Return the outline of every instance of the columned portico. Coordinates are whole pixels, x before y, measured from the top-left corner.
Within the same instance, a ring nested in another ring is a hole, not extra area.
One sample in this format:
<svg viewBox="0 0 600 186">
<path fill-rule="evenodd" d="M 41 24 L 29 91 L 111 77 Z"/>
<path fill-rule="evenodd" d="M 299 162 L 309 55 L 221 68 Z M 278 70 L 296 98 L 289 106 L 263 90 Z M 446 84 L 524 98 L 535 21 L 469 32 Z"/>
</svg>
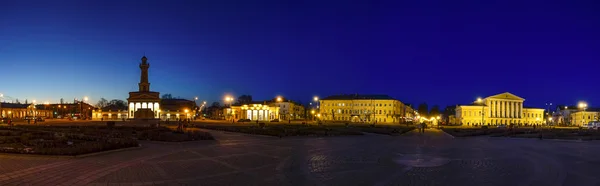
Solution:
<svg viewBox="0 0 600 186">
<path fill-rule="evenodd" d="M 507 92 L 500 94 L 484 98 L 482 103 L 476 103 L 472 105 L 462 105 L 457 107 L 456 119 L 464 125 L 482 124 L 486 125 L 513 124 L 539 124 L 543 123 L 543 109 L 532 108 L 526 109 L 523 107 L 524 99 Z M 483 110 L 484 115 L 478 114 L 482 112 Z"/>
</svg>

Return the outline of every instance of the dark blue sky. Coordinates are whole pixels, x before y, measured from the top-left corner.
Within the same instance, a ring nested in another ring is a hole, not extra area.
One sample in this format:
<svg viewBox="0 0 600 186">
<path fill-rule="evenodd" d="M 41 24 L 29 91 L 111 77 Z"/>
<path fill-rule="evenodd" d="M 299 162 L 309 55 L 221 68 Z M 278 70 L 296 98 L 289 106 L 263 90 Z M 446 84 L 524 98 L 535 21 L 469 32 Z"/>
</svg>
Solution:
<svg viewBox="0 0 600 186">
<path fill-rule="evenodd" d="M 508 91 L 526 99 L 525 105 L 540 106 L 547 102 L 574 104 L 579 100 L 587 100 L 590 106 L 599 105 L 600 29 L 600 4 L 593 1 L 449 1 L 445 0 L 423 1 L 329 1 L 317 0 L 295 1 L 138 1 L 47 1 L 3 0 L 0 6 L 0 93 L 21 99 L 57 102 L 61 97 L 71 101 L 74 97 L 89 96 L 94 103 L 101 97 L 109 99 L 125 99 L 130 91 L 136 91 L 139 78 L 139 60 L 145 52 L 151 65 L 150 76 L 151 90 L 188 98 L 196 96 L 209 101 L 220 100 L 226 92 L 234 95 L 251 94 L 256 99 L 269 99 L 277 95 L 307 102 L 315 95 L 324 96 L 343 93 L 388 94 L 405 102 L 416 104 L 422 102 L 444 106 L 472 101 L 479 96 L 487 96 Z"/>
</svg>

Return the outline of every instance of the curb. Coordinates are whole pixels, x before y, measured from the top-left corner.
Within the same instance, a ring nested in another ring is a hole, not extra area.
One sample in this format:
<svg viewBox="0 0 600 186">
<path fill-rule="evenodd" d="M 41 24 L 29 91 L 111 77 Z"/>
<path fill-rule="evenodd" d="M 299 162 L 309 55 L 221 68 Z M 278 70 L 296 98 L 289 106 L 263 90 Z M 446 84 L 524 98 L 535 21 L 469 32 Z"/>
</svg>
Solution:
<svg viewBox="0 0 600 186">
<path fill-rule="evenodd" d="M 83 158 L 93 156 L 106 154 L 116 152 L 138 149 L 142 148 L 141 144 L 140 143 L 138 147 L 132 147 L 117 149 L 92 153 L 71 156 L 67 155 L 48 155 L 32 154 L 28 154 L 8 153 L 0 153 L 0 156 L 5 155 L 13 156 L 28 157 L 52 158 L 62 158 L 66 159 Z"/>
<path fill-rule="evenodd" d="M 595 140 L 593 140 L 585 141 L 580 139 L 574 140 L 556 139 L 545 139 L 533 138 L 529 138 L 511 137 L 491 137 L 489 138 L 501 139 L 518 140 L 528 140 L 545 141 L 563 142 L 581 143 L 586 142 L 590 142 Z"/>
<path fill-rule="evenodd" d="M 450 137 L 453 138 L 457 138 L 454 136 L 449 134 L 443 130 L 441 129 L 437 129 L 439 130 L 445 134 L 445 135 Z"/>
</svg>

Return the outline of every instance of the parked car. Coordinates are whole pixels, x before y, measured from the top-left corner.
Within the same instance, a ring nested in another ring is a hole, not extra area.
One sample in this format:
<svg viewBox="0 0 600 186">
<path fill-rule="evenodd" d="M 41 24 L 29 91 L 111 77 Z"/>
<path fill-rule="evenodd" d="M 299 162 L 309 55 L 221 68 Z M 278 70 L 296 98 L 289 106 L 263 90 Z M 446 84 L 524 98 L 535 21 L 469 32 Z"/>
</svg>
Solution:
<svg viewBox="0 0 600 186">
<path fill-rule="evenodd" d="M 583 127 L 585 129 L 598 129 L 599 126 L 600 128 L 600 122 L 592 121 L 587 124 L 584 124 Z"/>
<path fill-rule="evenodd" d="M 240 119 L 236 122 L 249 122 L 252 120 L 248 119 Z"/>
<path fill-rule="evenodd" d="M 9 120 L 9 118 L 0 118 L 0 123 L 2 123 L 7 124 Z"/>
<path fill-rule="evenodd" d="M 269 122 L 279 122 L 279 119 L 274 119 Z"/>
<path fill-rule="evenodd" d="M 504 128 L 508 127 L 504 124 L 500 124 L 502 125 L 499 125 L 496 127 L 500 128 Z"/>
</svg>

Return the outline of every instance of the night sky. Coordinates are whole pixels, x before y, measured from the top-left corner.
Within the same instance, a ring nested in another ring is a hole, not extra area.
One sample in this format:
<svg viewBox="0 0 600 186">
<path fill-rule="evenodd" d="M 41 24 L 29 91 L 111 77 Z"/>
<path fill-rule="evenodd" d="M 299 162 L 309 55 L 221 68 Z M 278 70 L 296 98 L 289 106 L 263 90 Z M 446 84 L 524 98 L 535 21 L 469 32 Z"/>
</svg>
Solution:
<svg viewBox="0 0 600 186">
<path fill-rule="evenodd" d="M 591 107 L 600 106 L 600 71 L 600 3 L 592 1 L 523 1 L 519 0 L 483 1 L 414 0 L 410 1 L 326 1 L 322 0 L 284 1 L 217 0 L 213 1 L 114 1 L 60 1 L 0 0 L 0 92 L 13 98 L 57 102 L 61 97 L 67 100 L 88 95 L 94 104 L 101 97 L 109 99 L 126 99 L 129 91 L 137 91 L 140 58 L 145 54 L 150 64 L 151 90 L 191 99 L 195 96 L 208 101 L 220 101 L 227 92 L 233 95 L 252 94 L 255 100 L 270 99 L 278 95 L 307 103 L 315 94 L 321 97 L 341 93 L 387 94 L 407 103 L 445 106 L 472 102 L 477 98 L 505 92 L 511 92 L 526 99 L 525 105 L 543 107 L 544 103 L 573 104 L 585 99 Z"/>
</svg>

